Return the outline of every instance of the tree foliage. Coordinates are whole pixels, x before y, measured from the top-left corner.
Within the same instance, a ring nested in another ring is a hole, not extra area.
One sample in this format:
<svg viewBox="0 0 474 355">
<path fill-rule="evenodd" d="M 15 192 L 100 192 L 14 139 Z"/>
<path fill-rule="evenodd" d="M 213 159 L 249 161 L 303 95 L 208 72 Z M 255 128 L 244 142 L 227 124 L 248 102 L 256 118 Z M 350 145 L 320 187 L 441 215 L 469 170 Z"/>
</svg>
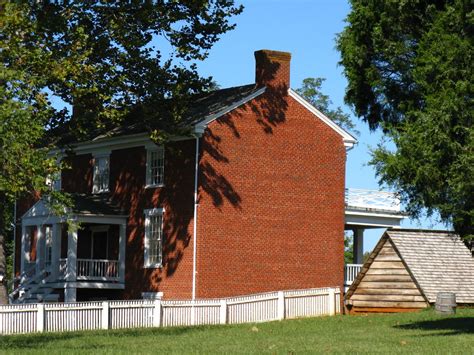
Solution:
<svg viewBox="0 0 474 355">
<path fill-rule="evenodd" d="M 348 25 L 339 36 L 337 45 L 342 55 L 342 63 L 348 82 L 345 101 L 352 106 L 357 114 L 374 129 L 381 126 L 394 150 L 381 143 L 373 152 L 371 163 L 375 168 L 380 181 L 396 189 L 407 204 L 408 212 L 417 217 L 425 208 L 429 215 L 438 210 L 443 221 L 453 225 L 454 229 L 466 238 L 474 236 L 474 138 L 473 117 L 473 38 L 474 15 L 472 3 L 463 0 L 429 1 L 372 2 L 352 0 L 352 9 L 347 18 Z"/>
<path fill-rule="evenodd" d="M 328 95 L 322 94 L 322 84 L 325 79 L 323 78 L 307 78 L 303 80 L 301 87 L 296 90 L 298 94 L 299 94 L 320 111 L 340 126 L 345 129 L 356 134 L 360 134 L 355 128 L 355 126 L 351 119 L 349 114 L 345 113 L 340 106 L 334 109 L 330 108 L 333 104 Z"/>
<path fill-rule="evenodd" d="M 97 1 L 50 2 L 46 1 L 0 2 L 0 205 L 4 210 L 11 210 L 13 200 L 28 192 L 34 191 L 52 196 L 53 206 L 59 208 L 68 202 L 64 194 L 51 192 L 45 184 L 45 177 L 60 171 L 56 159 L 48 153 L 53 144 L 62 144 L 68 136 L 79 140 L 89 138 L 92 133 L 112 128 L 124 120 L 140 120 L 156 140 L 165 139 L 169 135 L 184 130 L 180 122 L 191 95 L 208 89 L 212 84 L 212 79 L 199 77 L 195 62 L 206 58 L 209 50 L 222 34 L 234 28 L 229 19 L 242 11 L 242 6 L 234 6 L 233 0 L 203 0 L 199 1 L 157 1 L 151 2 Z M 0 213 L 0 234 L 9 234 L 7 213 Z"/>
<path fill-rule="evenodd" d="M 344 263 L 346 264 L 350 264 L 354 263 L 353 246 L 353 236 L 345 231 L 344 238 Z"/>
<path fill-rule="evenodd" d="M 212 80 L 198 76 L 196 61 L 206 59 L 209 50 L 222 34 L 234 27 L 229 21 L 230 17 L 241 12 L 242 8 L 234 6 L 231 0 L 189 1 L 127 2 L 120 1 L 102 2 L 79 1 L 69 2 L 15 2 L 4 4 L 2 33 L 0 39 L 3 43 L 2 61 L 6 66 L 23 71 L 28 76 L 16 79 L 29 88 L 32 84 L 42 93 L 50 111 L 48 125 L 50 129 L 66 125 L 78 138 L 85 137 L 98 128 L 111 127 L 123 119 L 140 119 L 152 130 L 173 133 L 178 127 L 190 96 L 207 88 Z M 51 97 L 65 105 L 58 108 L 48 103 Z"/>
</svg>

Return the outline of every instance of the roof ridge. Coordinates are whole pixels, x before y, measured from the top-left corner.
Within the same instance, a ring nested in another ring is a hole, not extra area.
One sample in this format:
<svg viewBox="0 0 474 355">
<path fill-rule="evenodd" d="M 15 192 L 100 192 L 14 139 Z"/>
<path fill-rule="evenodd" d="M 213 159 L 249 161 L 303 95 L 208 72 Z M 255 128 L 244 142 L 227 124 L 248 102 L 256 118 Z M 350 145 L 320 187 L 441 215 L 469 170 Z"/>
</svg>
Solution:
<svg viewBox="0 0 474 355">
<path fill-rule="evenodd" d="M 458 234 L 453 230 L 441 230 L 429 229 L 419 228 L 421 229 L 413 228 L 390 228 L 386 230 L 388 231 L 386 232 L 416 232 L 435 233 L 441 233 Z"/>
</svg>

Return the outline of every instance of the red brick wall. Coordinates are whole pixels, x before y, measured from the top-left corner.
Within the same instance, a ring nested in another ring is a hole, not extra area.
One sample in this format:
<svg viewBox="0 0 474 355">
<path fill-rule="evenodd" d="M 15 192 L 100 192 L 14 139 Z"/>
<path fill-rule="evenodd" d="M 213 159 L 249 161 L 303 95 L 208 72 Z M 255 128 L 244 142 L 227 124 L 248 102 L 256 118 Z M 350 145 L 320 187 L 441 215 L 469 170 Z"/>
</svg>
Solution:
<svg viewBox="0 0 474 355">
<path fill-rule="evenodd" d="M 342 286 L 343 282 L 345 148 L 339 135 L 286 94 L 289 81 L 289 54 L 274 52 L 265 52 L 256 55 L 258 67 L 256 73 L 258 85 L 267 87 L 265 94 L 210 124 L 201 140 L 199 205 L 198 210 L 197 297 L 218 297 L 285 289 L 333 286 Z M 140 298 L 143 291 L 162 291 L 166 298 L 190 298 L 192 287 L 193 242 L 192 238 L 195 141 L 192 139 L 169 144 L 166 149 L 165 170 L 165 187 L 145 189 L 146 149 L 142 147 L 112 151 L 110 159 L 110 196 L 129 212 L 127 230 L 126 273 L 126 288 L 119 296 L 125 298 Z M 163 269 L 143 269 L 144 223 L 144 208 L 165 207 L 164 224 L 165 240 Z M 70 158 L 73 171 L 63 172 L 63 187 L 66 191 L 90 193 L 92 182 L 92 156 L 88 154 Z"/>
<path fill-rule="evenodd" d="M 165 187 L 145 189 L 145 177 L 146 151 L 144 147 L 112 151 L 110 163 L 111 171 L 111 194 L 113 199 L 125 209 L 129 210 L 127 233 L 126 266 L 126 288 L 123 294 L 124 298 L 141 298 L 141 292 L 159 291 L 164 293 L 166 298 L 191 298 L 192 270 L 192 242 L 191 238 L 192 230 L 194 175 L 194 140 L 188 140 L 168 144 L 165 154 Z M 164 206 L 164 232 L 165 236 L 163 268 L 151 269 L 144 269 L 144 209 Z"/>
<path fill-rule="evenodd" d="M 141 298 L 141 292 L 159 291 L 164 292 L 166 298 L 190 298 L 192 281 L 192 234 L 195 149 L 195 141 L 191 139 L 186 141 L 173 142 L 167 145 L 165 156 L 165 187 L 145 189 L 145 175 L 146 151 L 144 147 L 131 148 L 112 151 L 110 157 L 110 197 L 129 213 L 127 228 L 126 269 L 126 289 L 118 294 L 124 298 Z M 165 255 L 163 268 L 151 269 L 144 269 L 143 249 L 144 245 L 144 209 L 159 207 L 165 207 L 164 222 L 165 241 L 164 248 Z M 62 177 L 62 186 L 66 192 L 92 193 L 92 154 L 71 156 L 68 161 L 73 170 L 64 171 Z M 21 225 L 17 226 L 16 271 L 20 268 Z M 20 217 L 36 200 L 23 200 L 18 207 Z M 61 244 L 61 257 L 67 257 L 67 234 L 64 229 Z M 108 291 L 94 290 L 92 291 L 81 291 L 80 295 L 93 293 L 97 297 L 108 295 Z"/>
<path fill-rule="evenodd" d="M 332 286 L 342 286 L 343 280 L 345 148 L 340 136 L 291 98 L 275 100 L 275 92 L 270 90 L 262 96 L 211 124 L 203 137 L 203 151 L 200 180 L 202 185 L 200 193 L 198 223 L 198 266 L 197 297 L 220 297 L 276 290 Z"/>
</svg>

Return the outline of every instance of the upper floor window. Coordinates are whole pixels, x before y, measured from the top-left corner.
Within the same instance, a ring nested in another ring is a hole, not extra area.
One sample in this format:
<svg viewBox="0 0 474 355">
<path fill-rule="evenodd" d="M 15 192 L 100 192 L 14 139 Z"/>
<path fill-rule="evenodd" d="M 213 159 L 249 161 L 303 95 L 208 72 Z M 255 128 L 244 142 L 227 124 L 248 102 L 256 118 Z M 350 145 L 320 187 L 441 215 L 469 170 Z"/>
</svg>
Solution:
<svg viewBox="0 0 474 355">
<path fill-rule="evenodd" d="M 50 187 L 51 190 L 56 191 L 60 191 L 61 189 L 61 172 L 59 171 L 54 174 L 49 175 L 46 179 L 46 185 Z"/>
<path fill-rule="evenodd" d="M 46 184 L 51 190 L 56 191 L 60 191 L 61 189 L 61 158 L 57 158 L 56 162 L 58 169 L 55 173 L 49 174 L 46 179 Z"/>
<path fill-rule="evenodd" d="M 147 187 L 160 186 L 164 184 L 164 146 L 155 146 L 152 148 L 148 148 L 147 151 L 146 179 L 146 183 Z"/>
<path fill-rule="evenodd" d="M 163 242 L 163 209 L 159 208 L 145 210 L 145 233 L 144 266 L 148 268 L 158 267 L 162 266 Z"/>
<path fill-rule="evenodd" d="M 99 155 L 94 157 L 93 178 L 93 193 L 100 193 L 109 191 L 109 154 L 105 155 Z"/>
</svg>

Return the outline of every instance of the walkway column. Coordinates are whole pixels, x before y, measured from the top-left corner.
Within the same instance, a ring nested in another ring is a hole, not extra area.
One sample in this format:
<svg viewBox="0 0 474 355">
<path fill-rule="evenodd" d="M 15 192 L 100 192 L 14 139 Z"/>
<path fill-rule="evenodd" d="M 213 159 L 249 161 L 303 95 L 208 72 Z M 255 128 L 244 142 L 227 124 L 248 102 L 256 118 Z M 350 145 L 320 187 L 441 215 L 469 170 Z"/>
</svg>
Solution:
<svg viewBox="0 0 474 355">
<path fill-rule="evenodd" d="M 41 225 L 37 225 L 36 227 L 37 231 L 36 246 L 36 272 L 37 274 L 44 270 L 44 265 L 45 243 L 45 227 Z"/>
<path fill-rule="evenodd" d="M 52 239 L 51 268 L 51 276 L 52 280 L 57 280 L 59 276 L 59 269 L 60 265 L 59 258 L 60 260 L 61 242 L 61 224 L 56 223 L 52 225 Z"/>
<path fill-rule="evenodd" d="M 126 250 L 126 224 L 120 224 L 119 227 L 119 249 L 118 268 L 119 282 L 124 283 L 125 281 L 125 260 L 126 254 L 125 256 Z"/>
<path fill-rule="evenodd" d="M 356 264 L 363 264 L 363 237 L 364 229 L 360 228 L 353 230 L 353 261 Z"/>
<path fill-rule="evenodd" d="M 21 259 L 21 263 L 20 267 L 21 273 L 25 272 L 26 264 L 28 260 L 27 259 L 27 239 L 28 241 L 27 227 L 23 224 L 22 223 L 21 238 L 21 256 L 20 254 Z"/>
<path fill-rule="evenodd" d="M 75 285 L 77 277 L 77 230 L 72 231 L 68 231 L 68 243 L 67 260 L 66 279 L 65 298 L 65 302 L 76 302 L 76 285 Z"/>
</svg>

